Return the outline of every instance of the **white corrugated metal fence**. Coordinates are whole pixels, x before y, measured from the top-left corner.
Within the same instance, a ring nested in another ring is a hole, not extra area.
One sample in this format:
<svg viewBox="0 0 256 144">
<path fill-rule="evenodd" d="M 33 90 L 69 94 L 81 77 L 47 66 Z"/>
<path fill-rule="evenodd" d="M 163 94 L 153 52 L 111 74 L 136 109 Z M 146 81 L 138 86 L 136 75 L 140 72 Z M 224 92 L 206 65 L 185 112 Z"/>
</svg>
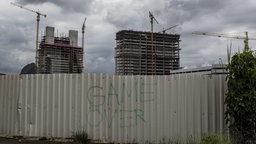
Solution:
<svg viewBox="0 0 256 144">
<path fill-rule="evenodd" d="M 143 142 L 147 141 L 154 142 L 164 139 L 180 138 L 184 138 L 197 135 L 206 132 L 216 132 L 223 133 L 227 129 L 224 120 L 224 98 L 226 90 L 225 76 L 204 76 L 192 75 L 158 76 L 110 76 L 102 74 L 53 74 L 49 75 L 26 75 L 0 76 L 0 135 L 9 136 L 19 135 L 23 136 L 70 137 L 75 131 L 86 130 L 90 138 L 112 142 Z"/>
</svg>

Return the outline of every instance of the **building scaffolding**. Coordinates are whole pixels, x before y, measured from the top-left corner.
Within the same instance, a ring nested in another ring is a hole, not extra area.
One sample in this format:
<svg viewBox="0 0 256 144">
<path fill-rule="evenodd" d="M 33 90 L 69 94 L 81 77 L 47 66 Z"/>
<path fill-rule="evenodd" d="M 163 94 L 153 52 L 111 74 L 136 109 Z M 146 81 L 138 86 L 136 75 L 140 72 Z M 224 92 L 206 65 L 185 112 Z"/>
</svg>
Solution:
<svg viewBox="0 0 256 144">
<path fill-rule="evenodd" d="M 123 30 L 116 33 L 115 61 L 116 65 L 115 70 L 116 75 L 169 75 L 171 70 L 175 70 L 180 69 L 180 58 L 179 53 L 180 49 L 179 45 L 180 39 L 180 35 L 172 34 L 154 33 L 154 51 L 152 55 L 151 42 L 150 38 L 151 34 L 150 32 L 137 31 L 127 30 Z M 154 62 L 154 71 L 152 71 L 152 62 Z M 153 55 L 154 61 L 151 60 Z"/>
<path fill-rule="evenodd" d="M 54 34 L 54 27 L 48 27 L 50 26 L 46 27 L 46 33 L 43 37 L 39 47 L 39 73 L 43 74 L 60 73 L 82 73 L 83 71 L 83 49 L 82 47 L 78 47 L 77 44 L 78 32 L 73 30 L 69 30 L 69 37 L 55 37 Z"/>
</svg>

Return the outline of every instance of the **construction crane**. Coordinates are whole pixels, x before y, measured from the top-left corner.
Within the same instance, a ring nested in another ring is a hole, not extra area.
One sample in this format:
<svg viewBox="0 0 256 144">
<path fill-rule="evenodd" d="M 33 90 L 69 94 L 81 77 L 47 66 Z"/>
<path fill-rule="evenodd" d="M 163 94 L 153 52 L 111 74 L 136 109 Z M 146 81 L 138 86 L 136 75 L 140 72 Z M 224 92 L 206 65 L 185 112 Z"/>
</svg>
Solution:
<svg viewBox="0 0 256 144">
<path fill-rule="evenodd" d="M 155 66 L 154 50 L 154 38 L 153 29 L 153 25 L 154 21 L 158 24 L 159 24 L 157 20 L 155 18 L 153 14 L 149 11 L 149 15 L 151 26 L 151 43 L 152 57 L 152 75 L 154 75 L 154 70 L 155 72 L 154 68 L 155 70 L 154 66 L 155 68 L 154 64 Z"/>
<path fill-rule="evenodd" d="M 86 17 L 85 17 L 82 27 L 82 47 L 84 50 L 84 37 L 85 27 Z"/>
<path fill-rule="evenodd" d="M 239 36 L 227 34 L 219 34 L 215 33 L 199 32 L 194 32 L 191 34 L 201 35 L 212 36 L 219 37 L 228 38 L 239 39 L 243 39 L 245 44 L 244 51 L 249 51 L 250 48 L 249 47 L 248 41 L 251 40 L 256 40 L 256 38 L 249 38 L 248 36 L 248 32 L 245 32 L 245 36 Z"/>
<path fill-rule="evenodd" d="M 39 10 L 37 11 L 29 9 L 21 5 L 14 3 L 11 2 L 11 4 L 20 8 L 27 10 L 36 14 L 37 14 L 37 20 L 36 18 L 37 23 L 36 32 L 36 59 L 35 57 L 36 63 L 35 61 L 36 65 L 36 73 L 38 73 L 38 66 L 39 68 L 38 61 L 39 56 L 38 49 L 38 45 L 39 41 L 38 40 L 39 30 L 39 26 L 40 16 L 42 16 L 46 18 L 47 15 L 45 14 L 40 13 Z"/>
<path fill-rule="evenodd" d="M 166 29 L 164 29 L 161 31 L 159 32 L 165 34 L 166 32 L 167 31 L 178 26 L 179 25 L 175 25 Z"/>
<path fill-rule="evenodd" d="M 86 17 L 85 17 L 82 27 L 82 47 L 84 53 L 84 37 L 85 27 Z M 83 69 L 83 68 L 82 67 L 82 69 Z"/>
</svg>

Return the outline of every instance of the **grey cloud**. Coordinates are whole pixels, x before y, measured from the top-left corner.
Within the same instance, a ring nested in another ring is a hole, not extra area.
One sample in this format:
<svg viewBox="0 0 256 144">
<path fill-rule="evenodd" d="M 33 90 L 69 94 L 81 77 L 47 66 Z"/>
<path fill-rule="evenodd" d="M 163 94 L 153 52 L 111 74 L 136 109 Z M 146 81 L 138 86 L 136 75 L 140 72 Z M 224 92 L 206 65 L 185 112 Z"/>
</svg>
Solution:
<svg viewBox="0 0 256 144">
<path fill-rule="evenodd" d="M 3 34 L 5 35 L 0 35 L 1 43 L 6 46 L 11 45 L 14 43 L 23 43 L 23 41 L 26 45 L 29 39 L 26 35 L 23 30 L 19 28 L 15 28 L 15 26 L 13 25 L 8 25 L 7 27 L 7 24 L 4 24 L 0 26 L 0 30 L 2 34 Z"/>
<path fill-rule="evenodd" d="M 39 4 L 48 3 L 46 2 L 52 3 L 62 8 L 62 11 L 68 13 L 73 12 L 84 13 L 89 13 L 91 9 L 91 5 L 93 2 L 93 0 L 71 0 L 73 1 L 65 0 L 19 0 L 18 2 L 21 4 L 25 5 L 28 4 Z"/>
<path fill-rule="evenodd" d="M 179 23 L 183 23 L 188 21 L 193 20 L 199 17 L 203 17 L 205 15 L 212 14 L 216 13 L 221 10 L 227 5 L 229 0 L 224 1 L 222 0 L 196 0 L 190 1 L 192 0 L 187 1 L 173 0 L 171 0 L 167 6 L 166 4 L 166 6 L 162 13 L 166 18 L 167 20 L 171 20 L 175 21 Z"/>
<path fill-rule="evenodd" d="M 198 4 L 197 9 L 202 10 L 204 11 L 202 12 L 217 12 L 227 6 L 231 1 L 232 0 L 224 0 L 226 1 L 220 0 L 199 0 L 197 4 Z"/>
<path fill-rule="evenodd" d="M 25 54 L 23 53 L 29 54 L 33 53 L 32 47 L 33 49 L 34 47 L 30 45 L 31 35 L 31 30 L 28 26 L 26 27 L 20 28 L 22 27 L 16 27 L 16 25 L 11 23 L 2 22 L 0 28 L 0 34 L 1 32 L 0 39 L 1 39 L 0 44 L 1 45 L 0 52 L 0 72 L 7 73 L 18 73 L 23 65 L 26 64 L 26 59 L 30 59 L 25 57 L 28 57 L 22 54 Z M 34 57 L 30 58 L 33 59 L 33 58 Z"/>
<path fill-rule="evenodd" d="M 107 8 L 106 16 L 104 17 L 105 21 L 113 25 L 119 29 L 129 29 L 142 28 L 144 25 L 144 23 L 148 22 L 148 10 L 145 9 L 145 7 L 138 6 L 135 4 L 134 4 L 132 8 L 132 3 L 116 3 Z M 140 2 L 136 2 L 134 3 L 139 3 Z M 141 4 L 143 2 L 142 0 Z"/>
<path fill-rule="evenodd" d="M 138 13 L 133 11 L 129 11 L 126 13 L 118 13 L 117 11 L 121 11 L 117 9 L 118 10 L 116 11 L 110 11 L 107 13 L 107 17 L 105 18 L 109 23 L 114 24 L 117 28 L 121 29 L 119 28 L 126 28 L 130 27 L 131 28 L 135 26 L 136 24 L 130 22 L 136 22 L 140 23 L 140 19 L 142 18 L 138 17 L 139 15 Z"/>
<path fill-rule="evenodd" d="M 15 58 L 11 57 L 13 58 L 10 58 L 10 53 L 6 51 L 0 51 L 0 58 L 1 56 L 0 63 L 0 73 L 7 73 L 5 74 L 14 73 L 19 73 L 19 69 L 21 66 L 18 61 L 15 61 Z"/>
<path fill-rule="evenodd" d="M 227 5 L 228 1 L 218 0 L 195 0 L 191 1 L 191 0 L 186 1 L 178 0 L 170 0 L 166 2 L 165 7 L 161 8 L 156 8 L 152 10 L 160 23 L 160 24 L 155 26 L 156 31 L 163 29 L 161 28 L 166 28 L 171 26 L 177 24 L 181 25 L 192 20 L 203 18 L 204 19 L 206 18 L 205 15 L 211 15 L 217 12 L 222 10 Z M 138 28 L 138 27 L 144 30 L 145 26 L 149 25 L 148 15 L 148 11 L 152 9 L 146 5 L 139 7 L 134 7 L 130 8 L 130 5 L 125 6 L 122 4 L 115 4 L 113 8 L 107 11 L 106 21 L 114 25 L 119 28 L 125 28 L 129 27 L 132 29 L 133 27 Z M 135 2 L 139 4 L 140 3 L 145 3 L 145 0 L 140 2 Z M 160 0 L 160 2 L 164 3 L 165 0 Z"/>
<path fill-rule="evenodd" d="M 90 63 L 87 64 L 88 70 L 87 68 L 86 72 L 91 73 L 95 73 L 93 72 L 99 73 L 103 73 L 114 74 L 114 48 L 106 49 L 102 48 L 98 48 L 96 49 L 89 49 L 88 52 L 89 54 L 87 58 Z"/>
<path fill-rule="evenodd" d="M 256 27 L 255 22 L 256 24 L 256 20 L 254 15 L 256 6 L 252 4 L 250 5 L 244 5 L 236 6 L 233 4 L 234 5 L 230 5 L 225 12 L 224 14 L 223 12 L 223 17 L 225 17 L 225 19 L 223 19 L 223 23 L 225 23 L 230 27 L 238 26 L 241 25 L 245 26 L 249 28 L 255 29 Z"/>
</svg>

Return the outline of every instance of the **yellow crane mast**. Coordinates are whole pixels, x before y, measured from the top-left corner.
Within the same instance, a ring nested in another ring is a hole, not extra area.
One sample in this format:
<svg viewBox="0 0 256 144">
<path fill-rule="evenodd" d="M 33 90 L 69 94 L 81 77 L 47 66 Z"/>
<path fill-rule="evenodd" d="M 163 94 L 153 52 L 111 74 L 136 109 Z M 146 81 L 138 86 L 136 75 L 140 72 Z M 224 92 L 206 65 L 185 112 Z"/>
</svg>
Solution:
<svg viewBox="0 0 256 144">
<path fill-rule="evenodd" d="M 38 46 L 39 40 L 38 42 L 39 28 L 40 16 L 42 16 L 46 18 L 47 15 L 45 14 L 40 13 L 39 10 L 37 11 L 29 9 L 23 6 L 16 3 L 12 3 L 11 1 L 11 4 L 20 8 L 27 10 L 36 14 L 37 14 L 37 20 L 36 18 L 37 23 L 36 32 L 36 55 L 35 59 L 36 67 L 36 73 L 38 73 L 38 65 L 39 67 L 38 62 L 39 55 L 38 50 Z"/>
<path fill-rule="evenodd" d="M 248 41 L 251 40 L 256 40 L 256 38 L 249 38 L 248 36 L 248 32 L 245 32 L 245 36 L 241 36 L 226 34 L 209 33 L 207 32 L 193 32 L 192 34 L 200 35 L 213 36 L 218 37 L 229 38 L 238 39 L 242 39 L 244 40 L 245 48 L 244 46 L 244 51 L 249 51 L 250 48 L 249 47 Z"/>
<path fill-rule="evenodd" d="M 151 43 L 152 57 L 152 75 L 154 75 L 155 67 L 155 58 L 154 55 L 155 57 L 154 46 L 154 38 L 153 29 L 153 25 L 154 21 L 158 24 L 159 24 L 157 20 L 155 18 L 153 14 L 149 11 L 149 15 L 151 26 Z"/>
</svg>

